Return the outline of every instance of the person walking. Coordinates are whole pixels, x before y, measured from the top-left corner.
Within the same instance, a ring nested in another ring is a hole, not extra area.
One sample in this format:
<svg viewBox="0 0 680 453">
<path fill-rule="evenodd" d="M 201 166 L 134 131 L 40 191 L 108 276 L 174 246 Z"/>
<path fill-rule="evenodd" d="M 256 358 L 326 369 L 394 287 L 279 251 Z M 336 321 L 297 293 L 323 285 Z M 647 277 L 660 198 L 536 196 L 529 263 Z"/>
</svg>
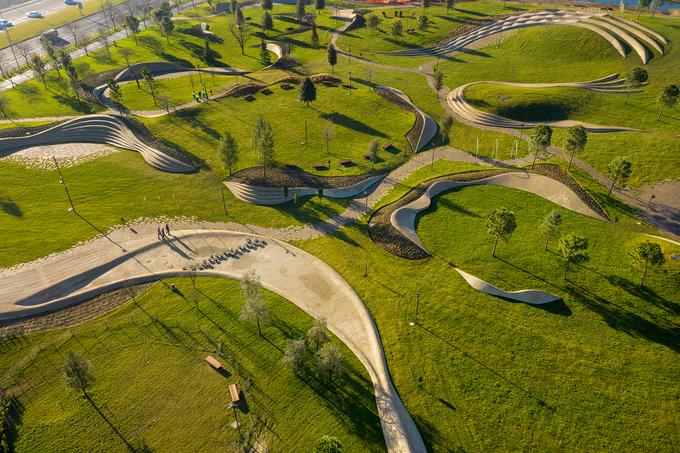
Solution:
<svg viewBox="0 0 680 453">
<path fill-rule="evenodd" d="M 161 240 L 161 233 L 160 228 L 157 228 L 157 236 L 158 240 Z"/>
<path fill-rule="evenodd" d="M 170 228 L 167 222 L 165 225 L 165 230 L 168 236 L 169 234 L 170 236 Z"/>
</svg>

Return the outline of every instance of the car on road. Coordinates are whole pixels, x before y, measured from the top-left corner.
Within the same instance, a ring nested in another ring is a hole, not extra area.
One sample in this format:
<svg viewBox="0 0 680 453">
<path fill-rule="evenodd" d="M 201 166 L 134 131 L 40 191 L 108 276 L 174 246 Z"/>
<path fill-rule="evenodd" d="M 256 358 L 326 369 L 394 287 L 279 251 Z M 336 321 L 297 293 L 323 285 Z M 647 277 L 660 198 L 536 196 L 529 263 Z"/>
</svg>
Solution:
<svg viewBox="0 0 680 453">
<path fill-rule="evenodd" d="M 64 4 L 73 6 L 78 4 L 78 1 L 76 0 L 64 0 Z"/>
<path fill-rule="evenodd" d="M 13 26 L 13 23 L 9 20 L 2 19 L 1 21 L 0 19 L 0 30 L 4 30 L 5 29 Z"/>
<path fill-rule="evenodd" d="M 42 18 L 43 16 L 40 12 L 36 11 L 31 11 L 26 14 L 26 16 L 29 18 Z"/>
</svg>

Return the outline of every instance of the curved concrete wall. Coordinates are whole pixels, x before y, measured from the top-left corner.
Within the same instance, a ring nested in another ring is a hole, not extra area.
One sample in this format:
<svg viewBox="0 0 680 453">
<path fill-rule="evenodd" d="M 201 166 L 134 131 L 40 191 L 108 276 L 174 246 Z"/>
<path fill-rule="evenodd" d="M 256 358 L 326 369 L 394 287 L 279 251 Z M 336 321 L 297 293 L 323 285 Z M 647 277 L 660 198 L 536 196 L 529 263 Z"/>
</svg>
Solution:
<svg viewBox="0 0 680 453">
<path fill-rule="evenodd" d="M 483 293 L 502 298 L 534 305 L 538 305 L 556 302 L 563 298 L 543 291 L 535 290 L 529 290 L 507 291 L 502 290 L 481 279 L 458 268 L 454 268 L 473 289 Z"/>
</svg>

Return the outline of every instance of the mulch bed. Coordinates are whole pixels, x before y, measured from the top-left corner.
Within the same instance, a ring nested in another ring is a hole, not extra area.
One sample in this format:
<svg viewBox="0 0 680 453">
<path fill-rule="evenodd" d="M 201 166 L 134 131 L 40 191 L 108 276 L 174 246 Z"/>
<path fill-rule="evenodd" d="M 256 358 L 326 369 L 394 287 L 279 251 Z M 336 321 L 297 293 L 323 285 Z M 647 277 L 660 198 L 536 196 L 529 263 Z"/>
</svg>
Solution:
<svg viewBox="0 0 680 453">
<path fill-rule="evenodd" d="M 389 252 L 402 258 L 414 260 L 423 259 L 432 256 L 403 235 L 390 223 L 390 218 L 393 212 L 399 208 L 408 204 L 417 199 L 433 184 L 440 181 L 458 181 L 463 182 L 474 181 L 509 172 L 524 171 L 545 176 L 558 181 L 564 184 L 576 193 L 579 198 L 598 214 L 609 220 L 609 216 L 588 192 L 564 170 L 560 166 L 553 164 L 538 164 L 531 168 L 518 169 L 514 168 L 502 168 L 467 172 L 442 176 L 425 181 L 412 189 L 399 199 L 376 210 L 371 217 L 368 224 L 369 235 L 374 242 Z"/>
<path fill-rule="evenodd" d="M 391 91 L 382 89 L 377 87 L 374 91 L 381 97 L 389 102 L 396 104 L 401 108 L 414 114 L 415 118 L 413 126 L 405 135 L 406 138 L 413 152 L 416 152 L 418 140 L 424 129 L 424 121 L 412 105 Z"/>
<path fill-rule="evenodd" d="M 99 99 L 92 93 L 94 89 L 107 83 L 107 81 L 117 76 L 117 75 L 126 68 L 117 68 L 89 75 L 80 80 L 79 85 L 79 93 L 81 97 L 89 102 L 101 105 L 103 105 Z"/>
<path fill-rule="evenodd" d="M 135 136 L 145 144 L 158 150 L 184 163 L 194 166 L 196 165 L 192 158 L 183 152 L 173 147 L 167 145 L 156 138 L 153 134 L 144 124 L 137 120 L 130 117 L 123 117 L 115 115 L 129 127 Z"/>
<path fill-rule="evenodd" d="M 262 187 L 293 188 L 302 188 L 302 187 L 330 189 L 348 187 L 359 183 L 379 174 L 381 174 L 376 172 L 353 176 L 320 176 L 311 174 L 297 167 L 288 166 L 267 168 L 266 179 L 263 175 L 263 170 L 261 166 L 241 170 L 231 175 L 226 181 L 239 183 Z"/>
</svg>

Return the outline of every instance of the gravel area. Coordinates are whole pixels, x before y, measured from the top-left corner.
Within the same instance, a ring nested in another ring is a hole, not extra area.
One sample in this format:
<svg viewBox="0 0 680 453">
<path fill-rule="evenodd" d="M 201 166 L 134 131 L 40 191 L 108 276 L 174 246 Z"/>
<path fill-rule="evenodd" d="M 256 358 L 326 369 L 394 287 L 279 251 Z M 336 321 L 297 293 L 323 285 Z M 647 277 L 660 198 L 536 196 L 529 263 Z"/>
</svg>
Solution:
<svg viewBox="0 0 680 453">
<path fill-rule="evenodd" d="M 106 145 L 87 143 L 71 143 L 65 144 L 38 146 L 28 148 L 17 151 L 0 158 L 0 161 L 4 160 L 17 162 L 29 168 L 33 168 L 45 170 L 54 170 L 54 164 L 53 157 L 57 158 L 61 167 L 63 168 L 76 166 L 120 151 L 117 149 Z"/>
</svg>

